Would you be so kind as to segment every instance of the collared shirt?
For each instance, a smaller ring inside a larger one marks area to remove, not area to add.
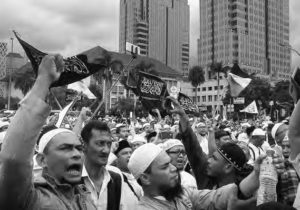
[[[299,178],[296,171],[293,166],[289,161],[285,161],[285,171],[281,174],[280,175],[280,182],[281,186],[280,191],[283,203],[291,206],[294,202],[296,195],[299,182]]]
[[[251,155],[249,162],[248,160],[248,164],[252,165],[253,167],[255,160],[256,162],[256,160],[260,155],[264,155],[265,153],[265,151],[260,147],[258,147],[251,143],[248,144],[248,145],[250,153],[250,157]]]
[[[107,194],[108,196],[107,189],[108,184],[111,179],[111,177],[106,167],[104,173],[104,175],[102,184],[99,194],[97,191],[94,183],[90,178],[87,172],[85,167],[83,167],[82,174],[82,176],[84,183],[89,191],[91,192],[91,197],[93,201],[97,208],[97,209],[101,209],[106,210],[107,208]]]
[[[197,189],[197,184],[195,179],[192,175],[185,171],[180,171],[181,181],[181,185],[185,188],[190,190],[195,189]]]

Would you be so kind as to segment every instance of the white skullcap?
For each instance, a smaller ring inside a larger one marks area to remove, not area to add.
[[[252,126],[248,123],[242,123],[241,126],[244,127],[250,127]]]
[[[59,134],[62,133],[66,132],[67,133],[75,133],[72,131],[67,129],[59,128],[57,129],[55,129],[48,132],[43,135],[40,140],[38,146],[38,153],[43,153],[45,148],[48,144],[53,138],[54,137]]]
[[[265,131],[261,130],[263,129],[257,128],[253,131],[252,136],[265,136],[266,135]]]
[[[141,142],[146,143],[147,143],[147,140],[145,139],[146,138],[140,135],[135,135],[131,141],[131,143]]]
[[[154,160],[163,150],[158,146],[152,143],[149,143],[145,144],[136,149],[132,154],[129,160],[128,167],[131,173],[132,173],[136,180],[140,178],[140,177],[150,165]]]
[[[289,141],[288,134],[286,134],[282,142],[284,142]]]
[[[118,124],[117,123],[115,127],[118,128],[122,126],[125,126],[125,124],[119,123]]]
[[[182,142],[180,140],[176,139],[170,139],[166,141],[163,143],[163,149],[166,151],[176,146],[184,146]]]
[[[144,129],[146,126],[150,126],[150,123],[145,123],[143,126]]]
[[[170,129],[170,125],[166,125],[168,124],[164,125],[164,129]]]
[[[224,131],[231,133],[231,129],[229,128],[225,128]]]
[[[205,127],[206,126],[205,123],[201,122],[197,124],[196,127]]]
[[[273,127],[271,133],[272,137],[275,139],[276,133],[280,126],[284,124],[282,123],[276,123]]]

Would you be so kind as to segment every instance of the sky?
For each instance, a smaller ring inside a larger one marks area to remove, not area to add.
[[[74,55],[98,45],[110,51],[118,51],[119,33],[119,0],[24,0],[1,0],[0,13],[0,41],[11,43],[10,37],[13,37],[12,30],[16,30],[23,39],[42,51],[54,53],[60,53],[64,56],[69,56]],[[197,60],[197,41],[200,29],[199,22],[199,0],[188,0],[190,7],[190,45],[191,65],[196,64]],[[300,50],[300,0],[290,0],[290,43],[293,48]],[[292,68],[300,64],[300,57],[293,53],[292,60]],[[18,43],[14,39],[14,51],[23,53]]]

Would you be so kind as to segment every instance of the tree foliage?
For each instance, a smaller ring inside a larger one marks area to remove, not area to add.
[[[35,75],[32,67],[30,63],[27,63],[27,64],[23,66],[12,74],[12,80],[14,83],[14,88],[21,90],[21,91],[23,94],[24,95],[31,89],[35,81]]]
[[[197,87],[205,82],[205,76],[203,68],[199,66],[196,66],[192,67],[189,71],[188,80],[191,82],[192,86],[196,88]]]

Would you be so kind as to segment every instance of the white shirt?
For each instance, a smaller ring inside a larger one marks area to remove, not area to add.
[[[248,164],[252,165],[253,166],[255,161],[260,155],[264,155],[266,154],[264,150],[260,147],[257,147],[251,143],[248,144],[248,145],[250,153],[250,161],[249,159]]]
[[[85,167],[83,167],[82,176],[85,184],[87,188],[91,193],[91,197],[98,210],[106,210],[107,208],[107,188],[108,184],[111,179],[111,177],[108,171],[111,171],[120,174],[122,181],[121,193],[120,206],[120,210],[135,210],[139,200],[138,199],[134,194],[130,188],[127,183],[124,182],[123,175],[121,171],[117,168],[113,166],[106,166],[104,173],[103,183],[102,184],[101,189],[99,194],[98,194],[94,184],[93,182],[88,175],[87,171],[86,171]],[[133,177],[132,174],[130,177],[130,174],[126,174],[129,182],[134,189],[137,195],[140,197],[144,194],[143,193],[142,189],[138,184]],[[135,185],[134,180],[136,183]]]
[[[180,171],[181,181],[181,185],[185,188],[189,190],[193,190],[197,189],[197,184],[195,179],[192,175],[185,171]]]
[[[203,151],[207,156],[209,152],[208,147],[208,143],[207,136],[204,136],[204,137],[197,133],[197,138],[200,145]]]

